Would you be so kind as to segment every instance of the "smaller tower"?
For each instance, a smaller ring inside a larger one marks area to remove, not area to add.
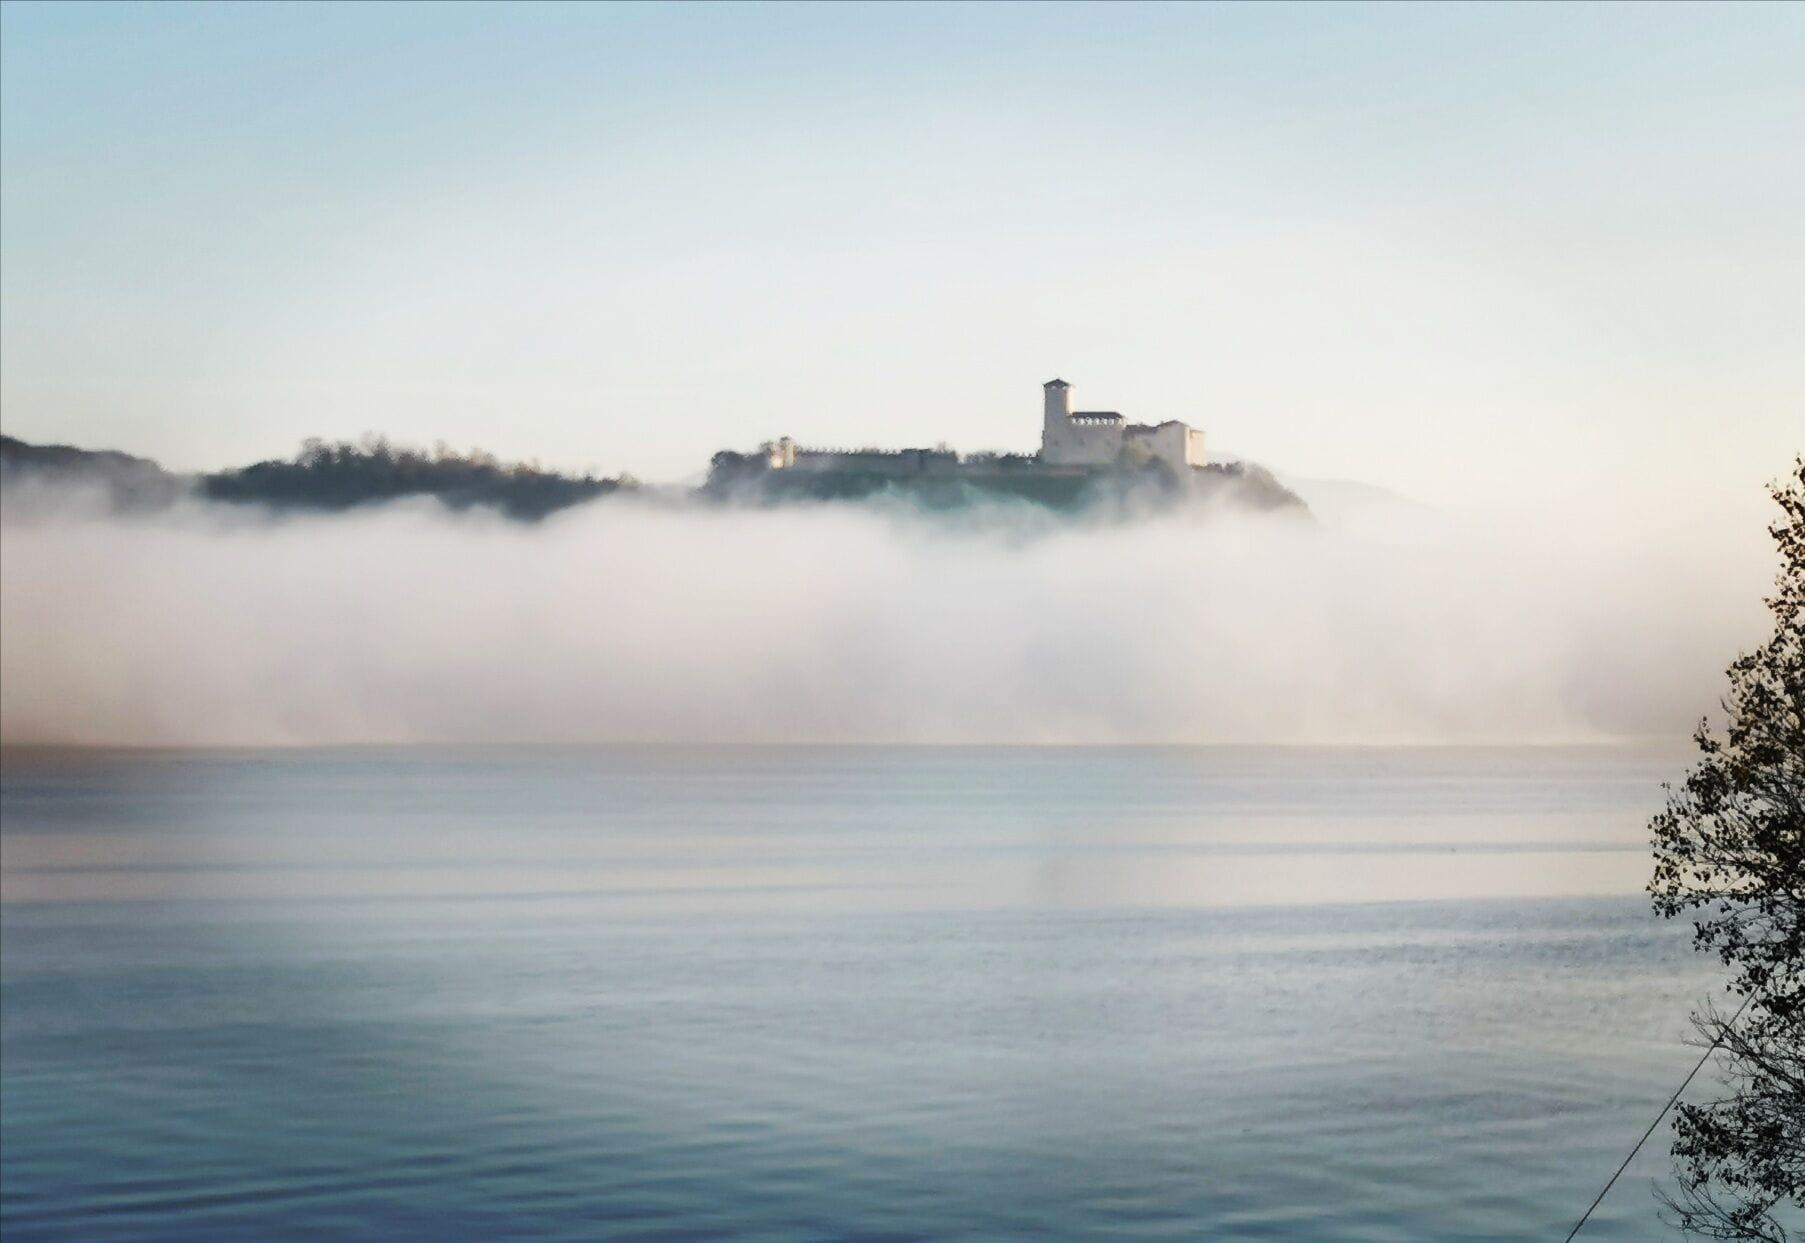
[[[1056,378],[1044,384],[1044,421],[1049,427],[1056,421],[1064,421],[1070,419],[1070,385],[1061,379]]]

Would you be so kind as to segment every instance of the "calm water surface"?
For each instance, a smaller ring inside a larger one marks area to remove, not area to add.
[[[0,784],[0,1178],[5,1239],[884,1239],[1559,1240],[1690,1065],[1685,1011],[1716,986],[1716,971],[1646,910],[1645,818],[1687,758],[1680,750],[586,749],[6,754]],[[1667,1170],[1663,1130],[1581,1238],[1662,1239],[1649,1184]]]

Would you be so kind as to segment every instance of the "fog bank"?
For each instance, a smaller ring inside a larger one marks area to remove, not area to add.
[[[1556,522],[1480,529],[1427,513],[1351,527],[1186,510],[1133,523],[1090,524],[996,513],[975,525],[851,505],[745,511],[618,500],[584,506],[529,528],[480,511],[454,516],[430,501],[336,515],[273,519],[195,502],[149,518],[39,501],[0,516],[0,732],[7,743],[198,745],[521,740],[1196,743],[1556,742],[1676,736],[1716,701],[1723,664],[1761,636],[1770,567],[1758,531],[1732,549],[1706,550]]]

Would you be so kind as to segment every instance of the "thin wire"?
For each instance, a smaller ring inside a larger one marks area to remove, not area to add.
[[[1740,1018],[1757,993],[1751,992],[1728,1023],[1724,1025],[1698,1062],[1656,1116],[1603,1188],[1566,1237],[1563,1243],[1571,1243],[1642,1147],[1697,1074],[1719,1047],[1724,1037]]]

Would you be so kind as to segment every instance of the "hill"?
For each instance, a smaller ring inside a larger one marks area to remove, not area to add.
[[[430,453],[394,447],[379,437],[357,444],[309,440],[292,460],[271,460],[201,478],[200,494],[218,501],[259,503],[280,508],[339,510],[414,496],[433,496],[455,510],[490,505],[516,519],[535,520],[565,508],[616,492],[630,484],[620,479],[569,476],[521,463],[506,464],[481,451],[460,454],[441,449]]]
[[[1129,516],[1188,503],[1218,503],[1247,510],[1309,512],[1304,500],[1262,467],[1241,461],[1176,470],[1160,462],[1097,468],[1048,468],[1029,455],[986,455],[963,459],[949,453],[926,450],[847,455],[853,461],[821,469],[771,468],[760,455],[717,453],[700,495],[713,501],[770,505],[840,502],[865,503],[890,500],[930,511],[955,511],[983,504],[1024,503],[1061,513],[1100,512]]]
[[[488,507],[516,520],[533,521],[592,500],[639,489],[632,479],[566,475],[530,464],[502,462],[487,453],[397,448],[378,436],[357,443],[308,440],[292,459],[271,459],[235,469],[194,475],[169,472],[152,460],[115,451],[30,443],[0,436],[0,472],[12,500],[15,482],[96,491],[118,512],[153,510],[186,500],[292,511],[338,512],[416,497],[432,497],[454,510]],[[1096,514],[1133,517],[1185,504],[1221,504],[1235,509],[1309,513],[1305,501],[1257,464],[1232,462],[1175,470],[1159,462],[1109,468],[1048,468],[1026,455],[977,455],[963,460],[949,453],[923,451],[916,466],[906,454],[872,455],[871,469],[857,464],[817,470],[769,470],[756,455],[717,453],[707,479],[698,489],[671,489],[664,494],[716,504],[902,503],[924,511],[951,514],[999,504],[1031,506],[1057,515]]]
[[[379,437],[356,444],[309,440],[291,460],[268,460],[238,469],[198,475],[172,474],[152,460],[110,450],[87,450],[65,445],[36,445],[8,436],[0,436],[0,480],[98,489],[112,509],[126,512],[167,507],[185,498],[262,506],[275,511],[337,511],[411,497],[432,496],[455,510],[488,505],[518,520],[531,520],[633,486],[628,480],[565,475],[529,465],[504,463],[481,451],[462,454],[441,450],[430,453],[393,446]]]
[[[156,461],[111,450],[86,450],[64,444],[38,445],[0,434],[0,484],[31,480],[54,485],[89,487],[99,491],[110,507],[119,510],[141,510],[168,506],[192,490],[192,479],[167,472]]]

